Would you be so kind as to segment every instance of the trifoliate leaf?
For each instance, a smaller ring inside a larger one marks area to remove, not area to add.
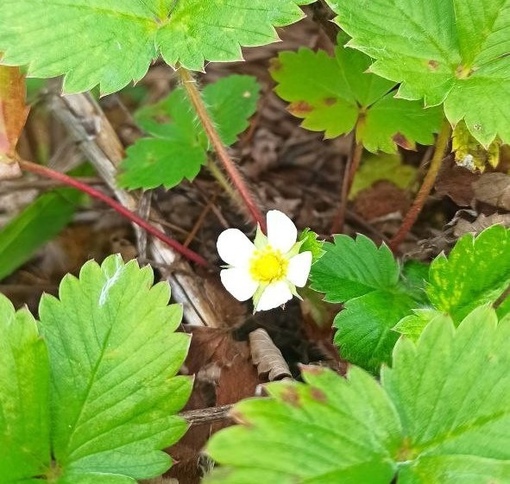
[[[437,319],[427,326],[416,345],[404,338],[395,347],[392,369],[382,368],[382,383],[395,405],[402,423],[404,439],[399,453],[402,482],[418,483],[423,482],[455,483],[510,482],[510,383],[508,341],[510,337],[510,321],[498,323],[494,311],[485,305],[474,310],[455,330],[453,325]]]
[[[205,61],[227,61],[242,60],[241,46],[255,46],[268,44],[279,39],[274,28],[294,23],[304,16],[298,5],[310,4],[312,0],[231,0],[227,3],[223,0],[164,0],[73,0],[64,3],[58,0],[3,0],[0,4],[0,51],[6,52],[2,62],[11,65],[28,65],[28,75],[35,77],[53,77],[65,74],[64,89],[68,92],[86,91],[99,84],[103,94],[115,92],[133,80],[139,80],[144,76],[151,62],[160,54],[172,66],[180,65],[190,70],[202,70]]]
[[[425,110],[419,102],[395,99],[393,89],[396,84],[380,77],[366,72],[372,60],[362,53],[339,46],[335,50],[335,57],[331,57],[323,51],[314,52],[309,49],[302,48],[297,52],[282,52],[273,64],[271,71],[272,77],[279,83],[275,89],[279,96],[290,102],[289,111],[296,116],[304,119],[302,126],[313,131],[325,131],[325,137],[330,138],[347,133],[355,129],[357,141],[370,151],[375,152],[380,150],[390,153],[396,152],[397,144],[409,149],[415,148],[415,141],[425,144],[433,144],[433,133],[438,131],[441,119],[441,111],[437,109]],[[342,42],[345,38],[341,35],[338,39]]]
[[[179,87],[163,100],[153,105],[142,108],[136,113],[135,117],[140,126],[155,138],[142,138],[126,150],[127,157],[123,162],[121,167],[123,171],[119,178],[120,184],[130,189],[139,188],[149,189],[162,185],[168,188],[175,186],[185,178],[190,180],[194,179],[207,159],[208,140],[192,109],[189,101],[183,89]],[[253,76],[231,75],[205,87],[202,93],[205,104],[222,140],[226,145],[233,144],[237,140],[237,135],[246,129],[249,117],[255,112],[260,86]]]
[[[28,479],[41,475],[50,463],[49,426],[50,422],[49,403],[49,364],[45,345],[38,332],[37,323],[26,308],[16,312],[7,298],[0,294],[0,446],[0,474],[2,483],[32,482]]]
[[[430,265],[430,283],[427,289],[427,293],[432,303],[437,309],[450,315],[455,323],[459,323],[469,312],[479,305],[496,301],[510,283],[510,230],[496,224],[487,229],[475,238],[469,233],[460,239],[447,257],[440,255]]]
[[[62,475],[62,482],[92,482],[98,474],[106,475],[104,482],[129,482],[126,478],[140,479],[158,476],[170,467],[170,457],[161,450],[178,441],[186,429],[186,423],[175,414],[182,408],[190,394],[191,382],[188,378],[175,376],[186,355],[189,342],[188,335],[174,332],[181,320],[182,310],[178,305],[168,306],[169,290],[166,284],[153,285],[153,272],[148,266],[140,270],[135,261],[124,264],[119,256],[110,256],[100,265],[91,261],[83,266],[78,279],[68,274],[60,285],[59,299],[45,295],[40,306],[41,326],[48,346],[52,375],[52,452]]]
[[[379,248],[367,237],[359,235],[354,239],[344,235],[335,236],[334,244],[324,243],[325,254],[312,266],[311,273],[312,289],[325,293],[325,300],[332,302],[343,302],[345,307],[335,318],[335,343],[339,346],[342,357],[349,361],[373,372],[384,362],[390,362],[392,348],[400,335],[391,329],[397,322],[410,313],[425,296],[417,282],[401,280],[400,268],[387,246],[383,245]]]
[[[452,138],[452,149],[455,153],[455,161],[458,165],[468,169],[473,172],[479,171],[483,173],[487,166],[495,168],[499,163],[499,154],[501,143],[499,137],[492,141],[486,150],[471,134],[468,130],[464,121],[460,121],[454,128]]]
[[[389,180],[397,186],[403,189],[407,189],[416,177],[417,171],[415,167],[402,164],[402,158],[400,154],[385,154],[375,155],[371,154],[363,158],[360,168],[357,171],[349,195],[349,199],[353,200],[361,190],[371,187],[374,182],[381,180]]]
[[[424,98],[426,105],[434,106],[443,103],[446,116],[453,125],[464,119],[470,132],[486,147],[498,134],[505,143],[510,142],[510,113],[500,106],[505,106],[510,95],[510,38],[508,34],[510,27],[509,0],[432,0],[425,6],[412,0],[378,0],[367,2],[363,0],[348,1],[326,0],[331,8],[338,14],[337,23],[354,39],[348,44],[362,51],[376,60],[369,70],[392,81],[402,83],[397,94],[402,98],[411,100]]]
[[[209,442],[207,450],[223,467],[214,470],[208,482],[255,484],[262,482],[295,483],[427,483],[455,484],[460,483],[510,482],[510,353],[507,349],[510,333],[510,319],[497,324],[495,313],[487,306],[482,306],[471,313],[456,329],[451,322],[435,320],[428,325],[416,344],[405,338],[400,339],[394,350],[392,368],[383,367],[380,387],[363,371],[353,366],[345,379],[325,369],[306,368],[303,375],[305,383],[274,383],[269,385],[269,398],[247,400],[236,405],[234,415],[240,425],[220,431]]]
[[[226,467],[214,472],[206,482],[228,484],[267,482],[290,483],[318,482],[374,483],[389,483],[396,470],[392,460],[398,446],[400,435],[399,424],[392,406],[373,378],[357,368],[351,368],[347,379],[343,379],[329,370],[309,367],[303,370],[303,377],[307,384],[293,383],[275,383],[267,386],[271,399],[252,399],[237,404],[234,412],[235,418],[244,424],[218,432],[209,442],[207,450],[213,458]]]
[[[0,229],[0,279],[5,278],[29,259],[37,249],[57,235],[72,219],[76,206],[82,195],[75,190],[66,188],[53,191],[40,196],[7,224],[4,228]]]

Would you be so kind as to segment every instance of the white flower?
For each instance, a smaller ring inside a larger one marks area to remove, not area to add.
[[[298,253],[302,242],[297,242],[297,230],[292,220],[283,213],[277,210],[272,210],[267,213],[267,237],[258,228],[254,244],[239,229],[228,229],[221,233],[217,242],[217,249],[220,256],[228,265],[220,274],[223,285],[238,301],[245,301],[252,297],[254,302],[254,311],[268,310],[282,305],[294,296],[299,297],[296,291],[296,287],[303,287],[306,283],[310,270],[313,254],[309,251]]]

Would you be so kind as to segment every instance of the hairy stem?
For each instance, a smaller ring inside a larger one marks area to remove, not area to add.
[[[331,233],[333,234],[342,232],[347,208],[348,198],[353,182],[356,173],[359,167],[361,161],[363,150],[363,145],[359,143],[353,138],[350,154],[344,173],[342,182],[340,206],[334,218],[331,229]]]
[[[438,136],[433,157],[426,175],[411,207],[404,218],[400,227],[397,232],[390,241],[390,247],[392,251],[396,252],[400,244],[405,238],[417,219],[434,185],[435,181],[443,160],[449,143],[452,130],[451,125],[445,118],[440,132]]]
[[[209,140],[233,185],[238,190],[239,194],[247,208],[255,223],[259,225],[264,232],[266,231],[265,220],[255,200],[242,175],[233,160],[230,158],[208,113],[199,91],[196,86],[195,81],[189,71],[181,67],[177,71],[180,77],[181,82],[184,87],[191,102],[197,114]]]
[[[210,264],[200,255],[171,238],[153,226],[144,219],[140,217],[100,191],[69,176],[46,167],[27,161],[19,161],[19,165],[23,170],[37,174],[57,181],[68,186],[75,188],[88,195],[103,202],[112,208],[121,215],[142,228],[155,237],[159,239],[191,261],[206,267]]]

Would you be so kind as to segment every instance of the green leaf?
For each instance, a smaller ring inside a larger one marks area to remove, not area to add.
[[[119,184],[124,187],[130,189],[142,188],[147,189],[154,188],[162,185],[166,188],[170,188],[179,184],[184,179],[193,180],[198,174],[201,167],[206,161],[206,153],[200,145],[190,145],[181,143],[177,140],[171,140],[155,138],[142,138],[126,150],[126,157],[123,161],[121,167],[122,171],[118,178]]]
[[[269,385],[269,398],[247,400],[235,406],[234,416],[242,424],[222,430],[210,440],[207,450],[223,467],[214,471],[208,482],[247,484],[263,482],[302,483],[383,483],[398,482],[415,484],[430,483],[453,483],[510,482],[510,354],[507,350],[510,333],[510,319],[498,322],[493,309],[483,305],[469,314],[457,329],[451,322],[435,320],[428,325],[416,344],[405,338],[400,339],[394,349],[393,368],[383,367],[380,387],[365,373],[356,367],[350,368],[346,380],[326,369],[304,368],[305,383],[274,383]]]
[[[41,475],[50,462],[49,429],[49,364],[45,345],[38,332],[37,323],[26,308],[16,312],[7,298],[0,294],[0,431],[0,474],[3,483],[28,482],[31,477]]]
[[[127,157],[121,165],[123,171],[119,178],[120,184],[128,188],[152,188],[162,185],[169,189],[178,184],[185,178],[189,180],[194,179],[207,159],[208,140],[192,109],[189,101],[183,89],[179,87],[166,98],[156,104],[142,108],[136,113],[135,117],[140,126],[155,138],[142,138],[126,150]],[[231,75],[205,87],[202,94],[205,104],[222,140],[226,145],[233,144],[237,140],[237,135],[246,129],[249,117],[255,112],[260,86],[253,76]]]
[[[510,283],[510,230],[498,225],[487,228],[476,239],[469,233],[460,239],[447,257],[440,255],[430,265],[430,283],[427,289],[427,293],[432,303],[437,309],[450,315],[455,323],[459,322],[471,311],[477,306],[497,300]]]
[[[439,320],[443,322],[443,324],[450,324],[454,321],[448,316],[431,308],[423,308],[421,309],[414,309],[413,314],[403,317],[393,328],[393,330],[404,335],[414,342],[417,341],[425,328],[431,321]]]
[[[248,119],[256,112],[259,96],[260,86],[255,77],[244,75],[231,75],[206,86],[203,90],[203,98],[212,119],[215,124],[221,139],[225,145],[231,145],[237,141],[237,136],[244,131],[249,125]]]
[[[510,296],[507,296],[496,309],[497,314],[500,319],[502,319],[506,317],[510,317]]]
[[[411,483],[432,482],[450,483],[465,482],[508,482],[510,478],[510,405],[510,354],[507,349],[510,332],[510,322],[497,324],[496,313],[485,305],[469,314],[456,330],[453,325],[437,320],[428,325],[416,345],[405,339],[400,339],[395,348],[392,368],[382,368],[382,384],[394,403],[401,420],[405,438],[400,452],[402,481]]]
[[[275,89],[279,96],[290,102],[289,111],[296,116],[304,118],[302,126],[313,131],[325,131],[326,139],[356,130],[356,140],[370,151],[375,152],[380,150],[390,153],[395,153],[397,144],[409,149],[415,148],[415,141],[425,144],[433,144],[433,133],[438,131],[441,119],[441,110],[437,109],[424,110],[421,103],[394,98],[394,83],[375,75],[365,73],[372,60],[361,52],[339,46],[335,50],[335,58],[331,57],[323,51],[315,52],[309,49],[302,48],[297,52],[281,52],[271,71],[272,76],[278,83]],[[343,36],[339,36],[340,44],[347,39]]]
[[[28,261],[37,249],[57,235],[72,219],[76,206],[82,195],[74,189],[65,188],[43,194],[0,230],[0,279],[5,278],[27,261]]]
[[[392,328],[415,307],[426,295],[415,285],[424,284],[419,279],[402,281],[399,265],[386,245],[378,247],[367,237],[359,235],[354,239],[344,235],[337,235],[334,240],[334,244],[326,243],[322,246],[326,253],[312,266],[311,275],[312,289],[325,293],[325,301],[344,303],[344,308],[336,317],[334,323],[336,328],[335,343],[339,346],[342,357],[353,363],[373,372],[377,371],[381,364],[390,362],[392,349],[399,336]]]
[[[61,469],[62,482],[93,482],[97,473],[109,476],[104,482],[128,482],[127,477],[137,479],[153,477],[165,472],[171,465],[170,457],[161,450],[175,443],[186,431],[186,423],[175,415],[187,401],[191,388],[190,378],[175,376],[186,355],[190,340],[187,335],[174,332],[181,320],[182,308],[176,305],[167,306],[170,289],[163,282],[152,287],[153,273],[149,266],[140,270],[135,261],[124,264],[119,256],[110,256],[100,266],[92,260],[83,266],[79,279],[69,275],[62,280],[58,299],[48,295],[44,296],[40,305],[41,326],[48,346],[52,375],[52,439],[53,455]]]
[[[344,482],[353,484],[362,482],[379,483],[389,483],[396,470],[392,460],[399,443],[400,427],[393,407],[372,377],[357,368],[351,368],[347,379],[342,379],[328,369],[309,367],[303,369],[303,377],[307,384],[293,383],[274,383],[267,386],[271,399],[249,399],[236,405],[234,416],[244,425],[229,428],[214,435],[208,444],[207,451],[215,460],[228,467],[214,472],[206,482],[232,484],[265,482],[292,483],[300,482],[319,483]]]
[[[403,189],[407,189],[416,177],[417,171],[415,167],[402,163],[402,156],[398,154],[385,154],[364,156],[360,167],[357,171],[349,195],[349,199],[353,200],[360,191],[373,185],[376,181],[383,180],[389,180],[397,186]]]
[[[223,0],[172,0],[74,0],[63,3],[59,0],[5,0],[0,3],[0,17],[2,24],[0,31],[0,51],[6,52],[2,62],[11,65],[28,65],[28,75],[32,77],[53,77],[65,74],[64,89],[68,92],[86,91],[99,84],[103,95],[117,91],[133,80],[139,80],[144,76],[151,62],[160,54],[173,67],[180,66],[193,70],[202,70],[206,61],[233,61],[242,59],[241,46],[256,46],[268,44],[278,39],[275,29],[298,21],[304,16],[298,5],[311,3],[311,0],[231,0],[227,3]]]
[[[376,0],[368,2],[361,0],[346,2],[338,0],[326,0],[338,15],[337,22],[353,39],[349,44],[377,60],[369,71],[401,84],[398,95],[402,98],[411,100],[424,98],[426,105],[438,105],[443,103],[446,116],[453,125],[464,119],[472,135],[486,147],[498,134],[505,143],[510,141],[510,115],[507,110],[502,109],[510,95],[510,27],[510,0],[434,0],[423,4],[410,0]]]
[[[392,289],[397,286],[400,270],[399,266],[388,247],[383,244],[378,248],[369,238],[358,234],[355,239],[345,235],[336,235],[333,243],[324,243],[323,247],[325,254],[314,264],[311,272],[312,288],[317,291],[325,293],[325,300],[331,302],[343,302],[379,289]]]
[[[321,258],[325,252],[323,249],[324,241],[318,240],[318,234],[314,232],[308,228],[306,228],[298,234],[298,242],[301,242],[301,245],[299,249],[299,253],[309,251],[312,253],[312,262],[314,262]]]
[[[386,290],[377,290],[356,298],[351,299],[344,304],[344,309],[335,317],[334,325],[337,329],[333,342],[339,347],[342,358],[376,374],[382,363],[390,364],[392,350],[400,335],[393,329],[396,323],[411,312],[417,304],[415,300],[403,292],[394,292]]]

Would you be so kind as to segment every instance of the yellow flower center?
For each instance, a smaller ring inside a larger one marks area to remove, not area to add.
[[[255,281],[262,283],[269,283],[281,280],[286,277],[288,266],[288,260],[283,256],[279,250],[276,250],[269,246],[267,246],[262,249],[256,250],[250,261],[250,274]]]

